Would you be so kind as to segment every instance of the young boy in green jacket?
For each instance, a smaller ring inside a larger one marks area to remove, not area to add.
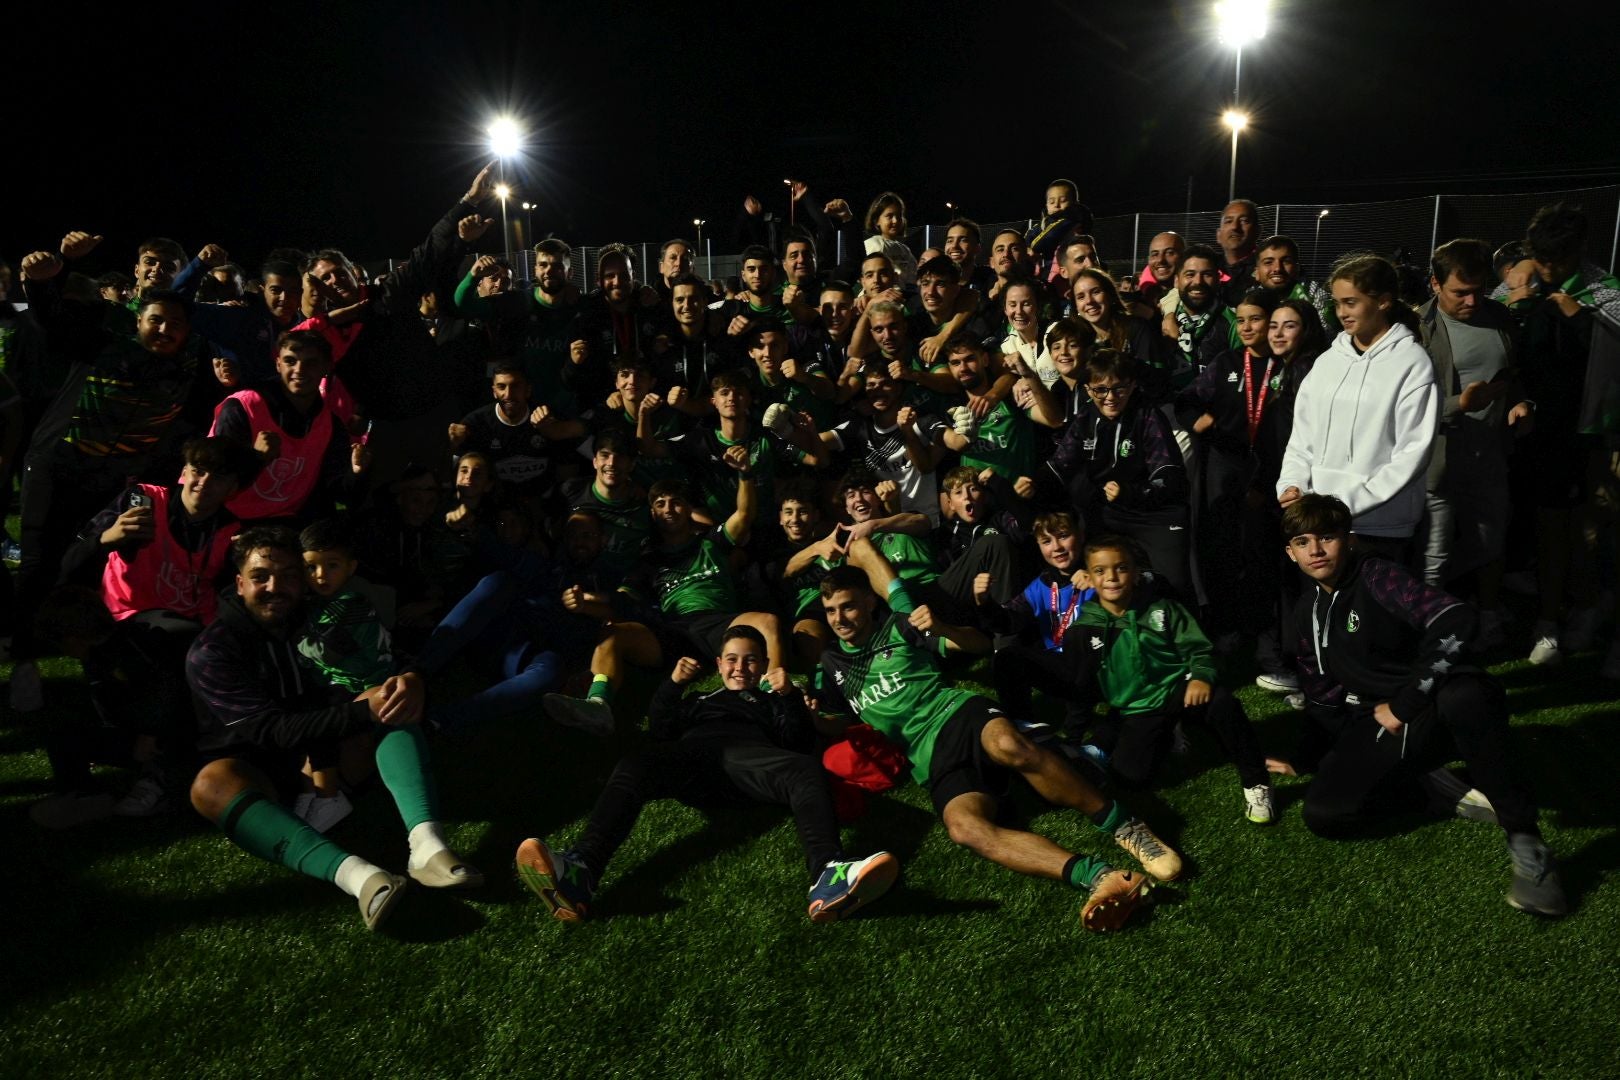
[[[1266,825],[1274,819],[1269,775],[1257,737],[1241,704],[1224,688],[1216,687],[1211,645],[1189,611],[1175,601],[1152,598],[1141,588],[1137,557],[1128,539],[1107,536],[1086,544],[1083,554],[1097,596],[1083,605],[1076,621],[1076,644],[1096,655],[1099,690],[1116,714],[1093,741],[1110,756],[1110,767],[1125,783],[1138,784],[1148,781],[1164,758],[1177,723],[1200,722],[1211,728],[1240,775],[1248,821]]]

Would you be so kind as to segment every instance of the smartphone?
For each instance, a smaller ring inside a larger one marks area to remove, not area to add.
[[[150,508],[152,504],[149,496],[138,490],[134,490],[129,493],[127,501],[129,510]]]

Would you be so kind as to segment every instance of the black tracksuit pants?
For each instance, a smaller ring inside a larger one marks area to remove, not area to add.
[[[1407,724],[1401,733],[1391,735],[1374,720],[1372,707],[1354,707],[1344,714],[1330,748],[1322,758],[1305,797],[1303,815],[1308,828],[1319,835],[1336,838],[1351,836],[1372,818],[1392,810],[1414,807],[1422,798],[1419,781],[1424,774],[1462,757],[1471,783],[1489,799],[1503,828],[1509,833],[1538,833],[1537,805],[1513,757],[1505,692],[1495,680],[1482,674],[1460,674],[1445,681],[1435,694],[1433,706]]]
[[[707,736],[700,733],[672,742],[654,744],[619,761],[597,801],[576,852],[597,880],[631,831],[645,803],[659,799],[674,799],[704,809],[760,802],[790,807],[812,879],[830,861],[843,858],[837,819],[820,761],[812,756],[783,749],[761,737],[729,735]]]
[[[997,700],[1012,718],[1028,721],[1033,717],[1032,691],[1037,689],[1048,696],[1065,701],[1065,729],[1077,735],[1086,729],[1097,694],[1095,688],[1096,661],[1089,652],[1078,649],[1047,650],[1043,644],[1029,644],[1020,642],[997,649],[993,657],[993,679]]]
[[[1173,741],[1173,730],[1177,722],[1201,724],[1211,729],[1228,760],[1233,763],[1245,788],[1269,784],[1269,775],[1259,741],[1241,703],[1224,687],[1214,686],[1208,703],[1190,708],[1184,707],[1181,689],[1176,689],[1157,712],[1125,716],[1115,713],[1100,725],[1091,742],[1110,754],[1110,770],[1127,786],[1147,785],[1158,770]]]

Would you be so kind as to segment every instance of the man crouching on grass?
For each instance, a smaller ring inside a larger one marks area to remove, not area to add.
[[[837,921],[884,894],[897,878],[899,861],[885,851],[851,862],[842,851],[834,805],[813,746],[811,719],[800,693],[780,666],[766,673],[766,641],[754,626],[735,624],[726,629],[716,661],[722,678],[721,689],[683,697],[685,687],[699,677],[703,668],[693,657],[683,657],[656,691],[648,711],[651,731],[657,743],[619,761],[594,809],[579,844],[558,853],[536,838],[525,840],[515,855],[518,874],[560,920],[579,921],[588,915],[599,880],[648,801],[672,798],[700,807],[723,807],[762,801],[791,807],[811,879],[808,914],[815,923]]]
[[[862,720],[901,746],[911,762],[914,780],[927,786],[934,806],[953,841],[998,864],[1029,875],[1059,879],[1090,894],[1080,913],[1083,926],[1092,930],[1118,930],[1140,903],[1147,880],[1140,872],[1116,870],[1100,859],[1072,854],[1044,837],[995,823],[997,807],[1014,775],[1021,776],[1045,801],[1084,813],[1098,831],[1109,835],[1159,880],[1173,880],[1182,870],[1179,856],[1116,802],[1104,796],[1060,756],[1024,737],[993,701],[947,685],[940,672],[940,659],[947,650],[987,651],[988,643],[978,631],[939,623],[926,606],[917,607],[890,565],[866,538],[850,543],[847,564],[830,571],[819,586],[828,623],[839,641],[823,653],[818,707]],[[878,594],[886,597],[890,613],[877,614]]]

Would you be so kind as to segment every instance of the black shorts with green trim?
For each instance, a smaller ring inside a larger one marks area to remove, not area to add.
[[[981,793],[997,799],[1005,798],[1010,788],[1014,772],[991,761],[983,746],[982,733],[988,722],[1005,715],[995,701],[981,696],[975,696],[963,703],[947,720],[934,740],[927,786],[936,815],[942,815],[947,804],[961,794]]]

